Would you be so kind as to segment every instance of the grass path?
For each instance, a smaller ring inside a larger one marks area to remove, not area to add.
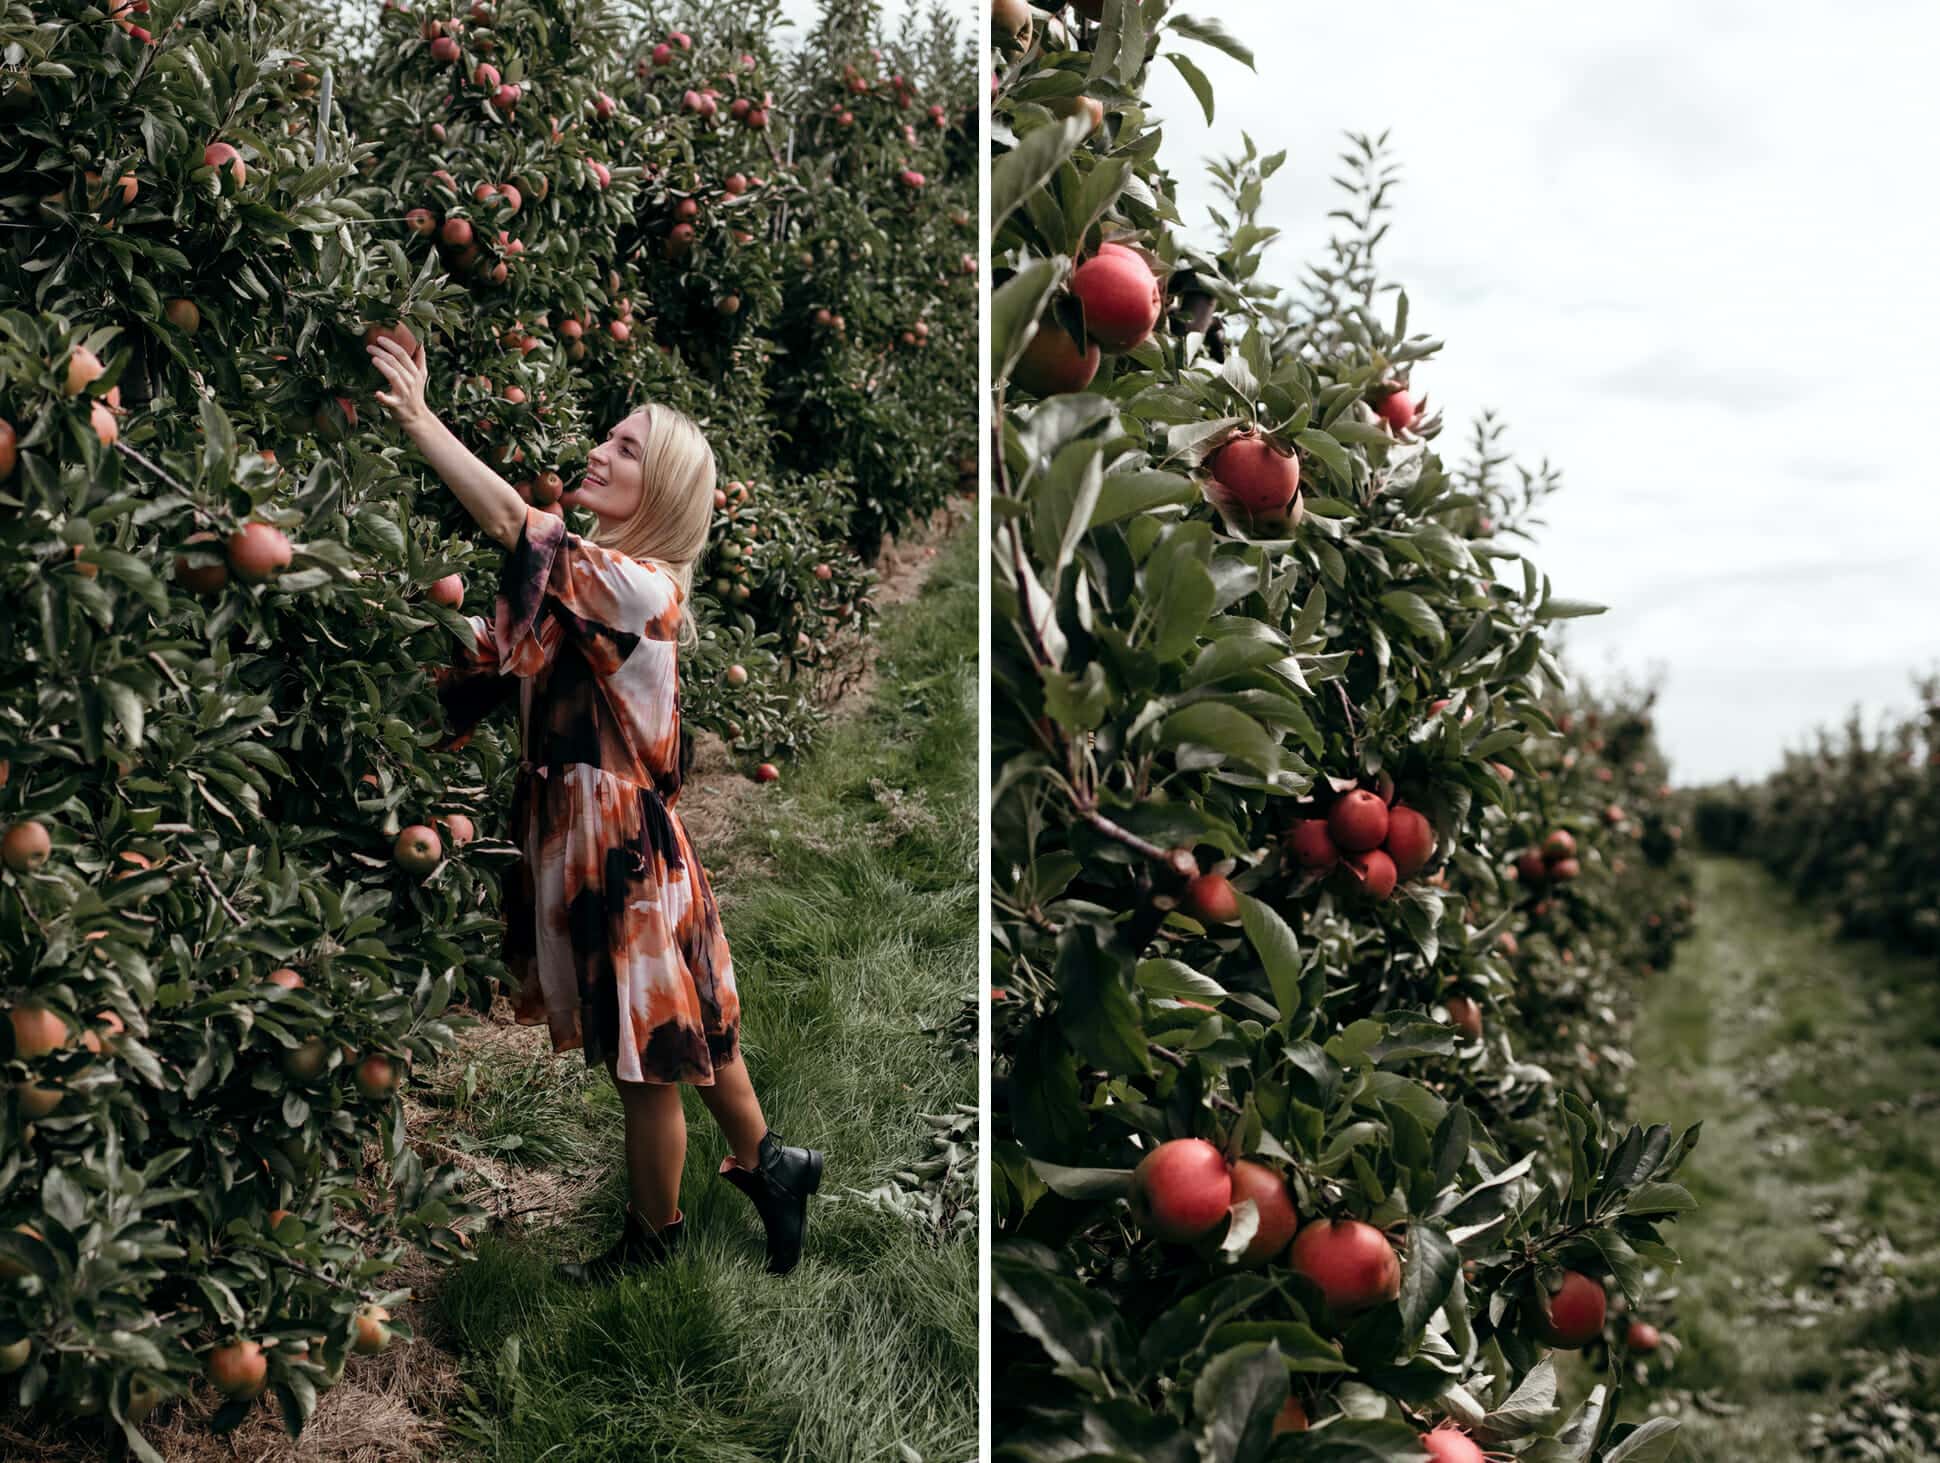
[[[1637,1035],[1639,1107],[1679,1124],[1702,1117],[1704,1134],[1685,1176],[1702,1209],[1675,1226],[1672,1239],[1685,1261],[1671,1330],[1685,1345],[1668,1380],[1671,1404],[1686,1418],[1681,1459],[1932,1459],[1940,1456],[1940,1012],[1940,975],[1931,962],[1891,955],[1867,943],[1836,941],[1754,864],[1710,858],[1700,864],[1697,934],[1649,991]]]
[[[976,1456],[977,1288],[975,1243],[860,1197],[930,1153],[933,1115],[975,1100],[975,1062],[937,1034],[976,992],[976,535],[960,531],[945,547],[922,597],[885,615],[874,697],[762,797],[747,800],[745,821],[729,845],[706,847],[744,996],[744,1048],[774,1130],[830,1155],[803,1265],[781,1280],[763,1273],[761,1233],[750,1204],[714,1173],[725,1149],[700,1103],[688,1093],[687,1243],[675,1264],[587,1294],[551,1281],[551,1262],[605,1243],[623,1204],[619,1102],[603,1072],[588,1076],[577,1058],[480,1065],[477,1088],[453,1114],[473,1141],[508,1145],[539,1173],[600,1175],[576,1222],[490,1242],[441,1288],[433,1321],[476,1401],[460,1407],[461,1455],[489,1459],[712,1463],[843,1460],[949,1463]]]

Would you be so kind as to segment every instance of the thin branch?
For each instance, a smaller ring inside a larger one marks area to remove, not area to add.
[[[1156,1042],[1148,1042],[1148,1051],[1183,1072],[1190,1069],[1190,1062],[1182,1055]],[[1243,1109],[1229,1100],[1215,1093],[1207,1096],[1214,1107],[1235,1116],[1243,1115]]]
[[[204,864],[199,860],[192,857],[188,860],[238,926],[246,925],[247,921],[216,882]]]

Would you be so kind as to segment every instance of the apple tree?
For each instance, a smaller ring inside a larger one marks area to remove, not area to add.
[[[1602,1346],[1614,1297],[1642,1297],[1675,1260],[1662,1231],[1691,1201],[1674,1177],[1697,1132],[1628,1122],[1626,1094],[1526,1058],[1528,986],[1561,983],[1597,940],[1620,845],[1574,789],[1547,777],[1569,684],[1558,658],[1558,623],[1596,609],[1560,595],[1510,534],[1521,493],[1492,485],[1499,464],[1447,465],[1436,450],[1443,420],[1425,396],[1438,343],[1411,330],[1406,295],[1381,286],[1375,258],[1391,176],[1378,143],[1354,138],[1340,237],[1297,295],[1266,276],[1259,198],[1285,157],[1248,154],[1213,167],[1225,200],[1212,246],[1182,238],[1143,79],[1161,55],[1214,107],[1202,47],[1250,66],[1243,42],[1166,4],[1105,0],[1068,12],[996,6],[992,373],[999,438],[992,515],[996,1140],[997,1440],[1008,1457],[1196,1458],[1481,1456],[1477,1445],[1549,1460],[1656,1456],[1668,1424],[1619,1425],[1610,1387],[1566,1414],[1549,1351]]]

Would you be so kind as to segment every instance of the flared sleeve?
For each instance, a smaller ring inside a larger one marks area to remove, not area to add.
[[[565,519],[530,505],[517,543],[506,549],[499,574],[499,595],[490,618],[469,614],[473,643],[431,673],[446,724],[446,735],[435,744],[436,751],[455,751],[468,743],[474,727],[518,692],[518,680],[547,670],[569,639],[597,675],[615,678],[632,658],[635,676],[647,664],[631,656],[640,640],[677,641],[681,627],[681,591],[668,571],[584,539],[567,528]]]
[[[571,531],[563,519],[529,506],[520,540],[506,553],[494,623],[494,645],[502,675],[534,676],[550,665],[564,639],[573,639],[597,674],[615,671],[638,639],[675,641],[679,628],[679,590],[672,576],[661,568],[592,543]]]

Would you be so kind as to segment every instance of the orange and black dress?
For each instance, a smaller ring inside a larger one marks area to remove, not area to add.
[[[713,1083],[715,1066],[738,1054],[739,1006],[729,951],[710,884],[674,808],[680,791],[680,713],[676,664],[681,590],[669,572],[581,539],[557,516],[529,507],[520,540],[506,554],[493,618],[470,617],[478,646],[433,674],[453,733],[443,745],[461,746],[482,716],[517,691],[523,754],[509,822],[522,856],[504,892],[505,952],[519,1024],[547,1023],[555,1052],[582,1047],[589,1067],[616,1055],[620,1081]]]

